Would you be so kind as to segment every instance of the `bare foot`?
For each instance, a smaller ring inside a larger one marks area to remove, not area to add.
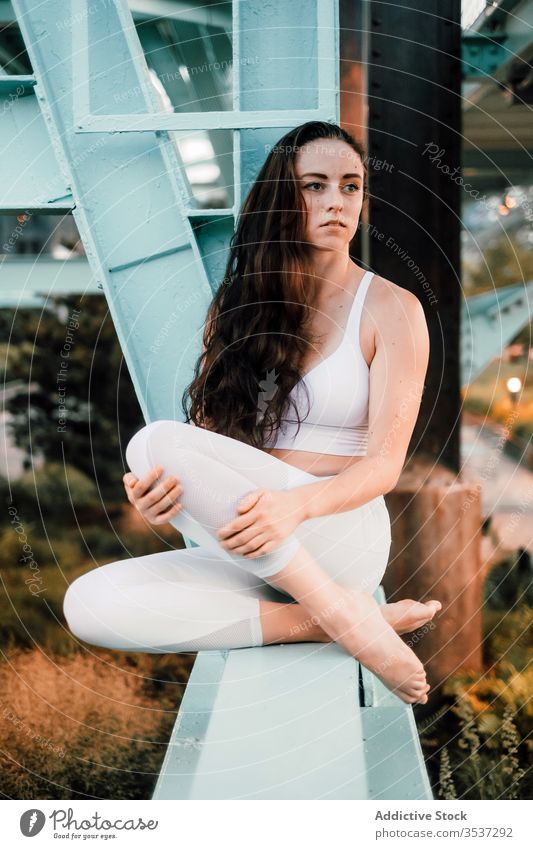
[[[382,615],[388,623],[398,634],[409,633],[429,622],[442,607],[441,603],[435,599],[424,603],[409,599],[405,599],[398,602],[380,606],[380,611]]]
[[[371,595],[362,591],[345,590],[343,605],[338,607],[334,617],[325,616],[320,624],[333,638],[383,682],[392,691],[406,703],[426,703],[429,688],[423,666],[414,653],[402,640],[383,616],[380,607]]]

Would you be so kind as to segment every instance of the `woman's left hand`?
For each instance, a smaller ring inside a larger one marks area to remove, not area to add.
[[[301,494],[295,488],[287,491],[260,489],[256,490],[242,498],[237,507],[239,516],[218,530],[217,534],[223,548],[235,554],[240,554],[251,559],[272,552],[305,519]]]

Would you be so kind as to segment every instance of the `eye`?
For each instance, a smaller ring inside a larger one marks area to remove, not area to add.
[[[309,188],[312,186],[321,186],[321,183],[316,181],[306,184],[305,184],[304,188]]]
[[[355,191],[359,191],[360,188],[359,185],[355,184],[351,183],[353,184],[346,184],[345,188],[352,187]],[[348,193],[352,193],[354,192],[350,192]]]

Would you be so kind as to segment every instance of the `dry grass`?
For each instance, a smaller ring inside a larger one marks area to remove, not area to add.
[[[24,799],[66,799],[89,798],[138,799],[150,798],[193,661],[194,655],[167,655],[129,654],[100,650],[65,658],[45,655],[39,649],[28,651],[18,649],[11,652],[0,666],[0,723],[3,798]]]

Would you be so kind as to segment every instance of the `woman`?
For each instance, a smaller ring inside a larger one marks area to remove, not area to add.
[[[348,255],[365,197],[364,149],[338,125],[310,121],[286,134],[269,154],[244,203],[232,241],[224,279],[211,304],[193,380],[181,399],[187,421],[154,421],[135,434],[125,452],[130,470],[123,478],[129,500],[153,525],[169,521],[199,546],[108,564],[77,578],[66,594],[64,609],[71,630],[91,644],[153,652],[229,648],[295,641],[337,641],[407,703],[426,703],[428,686],[422,664],[398,635],[431,620],[441,603],[406,601],[379,607],[372,596],[385,571],[391,542],[389,517],[383,496],[399,478],[419,409],[429,350],[427,327],[419,299],[404,289],[357,266]]]

